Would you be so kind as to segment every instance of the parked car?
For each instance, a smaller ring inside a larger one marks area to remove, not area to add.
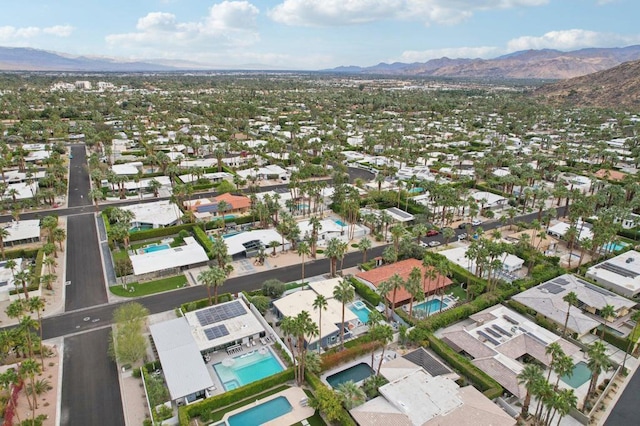
[[[434,229],[432,229],[427,231],[426,236],[429,237],[435,236],[439,234],[439,231]]]
[[[442,244],[441,243],[441,242],[434,240],[432,242],[431,240],[428,244],[429,247],[436,247]]]
[[[457,236],[459,242],[460,241],[466,239],[468,235],[466,234],[468,233],[463,233]]]
[[[465,222],[462,223],[458,225],[458,229],[465,229],[468,227],[466,226],[471,226],[471,223]]]
[[[473,219],[471,223],[472,226],[478,226],[482,224],[483,222],[479,219]]]

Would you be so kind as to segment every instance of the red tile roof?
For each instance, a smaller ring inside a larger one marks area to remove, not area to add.
[[[247,196],[235,195],[228,193],[224,193],[212,199],[218,203],[221,201],[225,201],[229,205],[235,210],[246,209],[250,208],[251,204],[251,200]]]
[[[356,274],[357,278],[370,283],[377,288],[382,282],[386,281],[397,273],[403,280],[407,280],[413,268],[415,267],[420,268],[423,278],[422,282],[425,293],[434,291],[447,286],[453,283],[448,277],[439,275],[435,280],[424,280],[424,276],[427,269],[422,264],[422,262],[416,259],[408,259],[380,267],[367,271]],[[401,288],[396,291],[395,304],[402,304],[410,301],[411,296],[407,290]],[[392,303],[393,292],[391,292],[385,296]]]

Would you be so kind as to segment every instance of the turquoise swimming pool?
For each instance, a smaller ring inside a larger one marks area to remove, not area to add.
[[[269,401],[263,403],[231,416],[227,420],[229,426],[257,426],[275,419],[292,411],[292,407],[287,398],[283,396],[280,396]]]
[[[221,363],[214,364],[213,367],[226,391],[234,389],[283,371],[283,368],[270,350],[264,348],[266,352],[262,353],[258,350],[235,357],[228,366]]]
[[[371,376],[374,372],[372,368],[368,364],[364,363],[360,363],[346,369],[333,374],[327,377],[327,381],[334,389],[342,383],[349,381],[353,381],[355,384]]]
[[[560,377],[562,381],[570,386],[575,389],[579,387],[591,379],[591,372],[586,363],[581,361],[574,365],[573,371],[570,376],[564,375]]]
[[[348,306],[348,309],[356,315],[363,324],[367,324],[369,319],[369,315],[370,311],[363,302],[357,301]]]
[[[339,219],[334,219],[334,222],[339,226],[345,227],[349,225],[348,224]]]
[[[602,246],[601,251],[603,251],[609,253],[616,252],[624,249],[624,248],[628,245],[623,243],[617,242],[611,242],[607,244]]]
[[[156,245],[148,246],[144,248],[144,252],[146,253],[150,253],[160,251],[169,249],[171,247],[167,244],[158,244]]]
[[[444,302],[441,303],[439,299],[433,299],[428,301],[418,304],[413,307],[414,311],[417,310],[429,315],[439,312],[442,305],[442,309],[445,309],[449,306]]]

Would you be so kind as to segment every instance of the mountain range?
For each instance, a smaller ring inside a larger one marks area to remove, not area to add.
[[[492,59],[453,59],[447,58],[433,59],[426,62],[409,64],[397,62],[392,64],[382,63],[369,67],[362,67],[352,66],[335,68],[327,71],[356,74],[426,77],[478,78],[505,79],[566,79],[586,75],[614,67],[624,62],[640,59],[640,45],[635,45],[622,48],[591,48],[565,52],[549,49],[519,51]]]

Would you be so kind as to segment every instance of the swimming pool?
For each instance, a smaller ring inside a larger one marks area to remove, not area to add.
[[[419,193],[423,192],[423,188],[419,187],[415,187],[411,189],[407,192],[412,193]]]
[[[148,230],[153,229],[153,226],[151,225],[142,225],[140,226],[136,226],[129,229],[130,234],[131,233]]]
[[[601,249],[602,252],[610,253],[619,251],[624,249],[624,248],[628,245],[623,243],[617,242],[611,242],[607,244],[602,246]]]
[[[443,302],[442,303],[437,299],[433,299],[416,305],[412,308],[415,310],[421,311],[429,315],[440,312],[441,305],[443,310],[448,307],[447,303]]]
[[[280,396],[269,401],[263,403],[231,416],[227,420],[229,426],[257,426],[275,419],[292,411],[292,406],[286,397]]]
[[[150,253],[159,251],[166,250],[170,248],[170,246],[166,244],[155,244],[157,245],[153,245],[145,247],[144,250],[145,253]]]
[[[334,389],[342,383],[349,381],[353,381],[355,384],[371,376],[374,372],[372,368],[368,364],[364,363],[360,363],[339,372],[333,374],[327,377],[327,381]]]
[[[349,225],[347,224],[341,220],[339,219],[334,219],[334,222],[339,226],[345,227]]]
[[[363,324],[367,324],[369,317],[369,313],[370,311],[363,302],[359,301],[355,301],[350,306],[349,304],[348,309],[356,315]]]
[[[591,379],[591,372],[588,367],[586,363],[581,361],[574,365],[573,371],[571,376],[565,375],[560,377],[562,381],[570,386],[575,389],[579,387]]]
[[[226,234],[223,234],[222,237],[224,239],[228,238],[232,236],[240,234],[242,232],[237,231],[233,231]],[[214,237],[210,237],[211,240]]]
[[[237,388],[283,371],[283,367],[269,349],[263,354],[256,350],[239,356],[234,358],[230,366],[226,366],[221,363],[214,364],[213,367],[226,391]]]

